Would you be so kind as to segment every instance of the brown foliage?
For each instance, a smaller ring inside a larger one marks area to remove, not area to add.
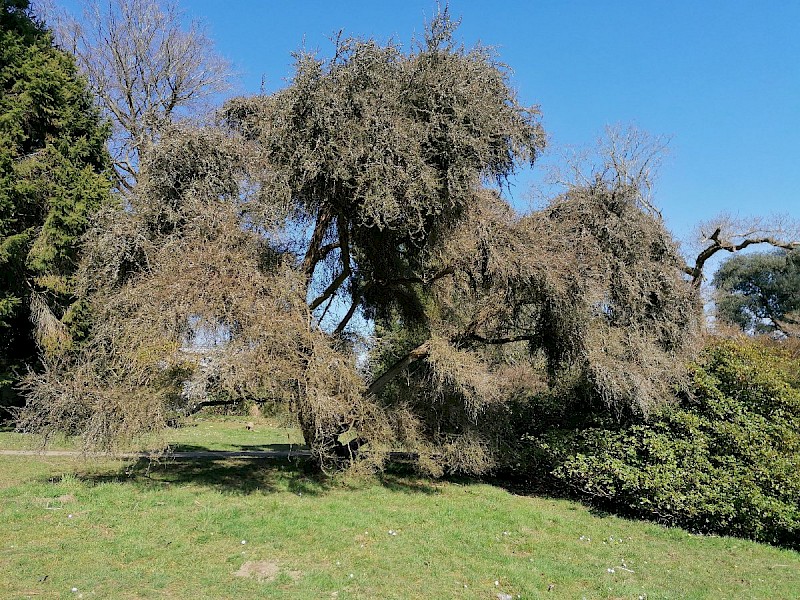
[[[532,161],[544,144],[536,109],[519,105],[502,68],[487,49],[464,50],[451,42],[452,24],[444,13],[432,23],[422,44],[409,53],[368,40],[340,40],[330,62],[299,54],[296,76],[288,88],[271,96],[234,100],[223,111],[227,129],[172,130],[147,158],[129,206],[106,215],[89,242],[82,278],[96,321],[88,343],[28,380],[29,404],[20,421],[22,428],[79,432],[90,443],[107,445],[164,423],[169,413],[192,410],[210,398],[233,402],[267,400],[289,404],[320,463],[357,452],[372,466],[380,466],[389,450],[401,448],[418,453],[420,467],[433,475],[448,471],[484,472],[508,458],[513,404],[555,385],[603,402],[617,413],[640,414],[671,397],[698,323],[696,293],[684,279],[674,243],[644,194],[648,186],[647,169],[624,163],[620,152],[596,175],[571,187],[544,209],[521,218],[488,182],[501,182],[520,161]],[[377,333],[367,374],[358,369],[351,320],[357,312],[375,324]],[[342,307],[332,324],[324,320],[334,301]]]
[[[635,180],[627,182],[612,169],[588,186],[574,186],[541,211],[519,218],[495,192],[479,192],[462,222],[432,256],[427,287],[417,283],[416,292],[424,309],[424,326],[415,334],[417,359],[404,367],[405,374],[382,394],[390,414],[399,406],[404,412],[402,426],[410,428],[446,469],[488,467],[508,457],[509,432],[514,418],[511,401],[535,395],[550,387],[580,398],[589,406],[603,405],[618,417],[646,417],[651,409],[674,399],[678,389],[685,386],[685,363],[693,354],[701,314],[696,292],[683,275],[681,258],[659,215],[640,202],[642,189]],[[390,347],[410,344],[399,317],[395,320],[398,332],[389,331],[385,342]],[[433,274],[447,271],[451,274],[437,279]],[[462,452],[456,461],[452,452],[455,447]],[[466,458],[483,456],[477,463]]]
[[[303,423],[310,431],[329,428],[331,419],[338,422],[357,407],[361,382],[356,376],[352,357],[334,350],[321,331],[314,327],[304,297],[305,283],[293,264],[269,245],[269,238],[243,228],[240,211],[241,146],[230,138],[209,130],[176,132],[156,150],[144,171],[130,211],[119,211],[110,227],[100,227],[85,266],[84,279],[91,298],[95,321],[90,342],[70,359],[51,365],[43,374],[32,374],[28,380],[29,402],[20,422],[22,428],[44,431],[59,428],[82,434],[88,443],[106,447],[164,423],[171,410],[194,400],[188,392],[202,388],[227,398],[242,400],[250,398],[298,402],[298,412],[314,415]]]
[[[601,180],[588,188],[572,189],[546,209],[544,213],[574,259],[572,284],[567,299],[560,303],[559,316],[554,319],[545,346],[551,358],[570,357],[582,364],[587,381],[607,404],[618,411],[631,410],[644,413],[674,396],[674,386],[680,382],[685,360],[694,348],[693,339],[699,329],[700,308],[696,293],[682,276],[682,260],[676,245],[660,219],[639,207],[637,186],[613,184]]]
[[[462,221],[483,178],[502,182],[522,160],[532,162],[545,143],[537,108],[521,106],[509,85],[504,69],[487,49],[466,50],[456,46],[450,37],[453,26],[444,12],[430,25],[425,41],[408,54],[393,44],[382,46],[372,40],[338,39],[333,59],[325,61],[304,53],[296,56],[296,73],[290,86],[274,95],[237,99],[227,103],[224,113],[228,122],[245,137],[256,142],[264,168],[263,184],[293,207],[295,218],[313,232],[303,245],[303,268],[313,288],[312,309],[322,306],[335,296],[373,316],[389,304],[405,307],[408,318],[420,308],[407,290],[408,283],[425,277],[430,248]],[[347,310],[338,330],[345,328],[352,313]]]

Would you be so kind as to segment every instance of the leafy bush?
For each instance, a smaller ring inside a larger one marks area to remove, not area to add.
[[[577,491],[617,510],[700,531],[735,535],[792,547],[800,547],[800,387],[797,375],[800,362],[794,352],[757,342],[728,340],[711,343],[692,370],[694,394],[676,406],[664,410],[649,422],[616,429],[597,427],[552,433],[537,437],[538,456],[546,456],[555,479]]]

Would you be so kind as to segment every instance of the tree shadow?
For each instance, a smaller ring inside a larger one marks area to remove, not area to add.
[[[113,482],[146,488],[168,488],[174,486],[201,486],[216,490],[224,494],[241,495],[286,492],[300,493],[312,496],[322,494],[332,487],[332,482],[315,468],[307,458],[287,459],[243,458],[224,458],[176,459],[166,455],[162,458],[141,458],[125,465],[121,469],[110,472],[86,472],[76,474],[79,480],[90,485]]]
[[[215,490],[227,495],[240,495],[282,493],[288,492],[308,496],[321,496],[335,489],[353,488],[376,483],[398,493],[434,495],[440,492],[436,482],[420,477],[407,464],[391,465],[387,470],[364,479],[348,479],[347,472],[327,473],[320,471],[318,465],[308,457],[276,458],[237,457],[215,458],[175,458],[167,454],[160,458],[141,458],[125,464],[120,469],[99,471],[89,468],[75,475],[78,480],[89,485],[108,483],[124,484],[147,489],[168,489],[174,486],[199,486]],[[189,450],[207,451],[205,448],[189,446]],[[264,449],[281,449],[265,445]],[[50,479],[50,483],[58,483],[59,479]]]
[[[408,463],[389,463],[383,472],[376,474],[375,479],[384,487],[394,492],[409,494],[422,494],[430,496],[439,494],[440,490],[435,481],[427,478],[420,477]],[[447,481],[442,478],[442,482]]]
[[[505,490],[509,493],[518,496],[535,497],[550,500],[563,500],[581,503],[590,510],[595,510],[590,499],[563,485],[554,479],[543,475],[538,477],[524,477],[504,473],[484,478],[483,482]]]
[[[274,444],[226,444],[227,448],[223,451],[228,451],[259,452],[263,451],[284,452],[299,452],[306,451],[307,447],[303,445],[283,443],[276,443]],[[211,452],[220,450],[206,446],[180,443],[178,444],[169,444],[169,452]]]
[[[437,495],[440,490],[434,486],[421,480],[413,480],[391,475],[381,475],[376,478],[382,486],[394,492],[409,494],[421,494],[430,496]]]

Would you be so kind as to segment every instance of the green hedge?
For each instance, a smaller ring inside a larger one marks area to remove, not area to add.
[[[694,397],[664,411],[649,422],[618,429],[596,428],[548,433],[537,437],[536,450],[540,463],[545,455],[555,479],[583,495],[592,497],[617,510],[700,531],[740,536],[796,548],[800,546],[800,388],[798,384],[799,360],[783,350],[748,340],[715,342],[707,348],[693,371]]]

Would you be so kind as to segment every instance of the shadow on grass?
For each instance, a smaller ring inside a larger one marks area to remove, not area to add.
[[[224,494],[238,495],[263,494],[287,492],[309,496],[320,496],[332,490],[358,487],[379,484],[394,492],[400,493],[433,495],[440,492],[431,481],[420,478],[407,465],[393,466],[383,473],[364,478],[349,478],[347,473],[326,474],[320,471],[315,463],[306,457],[287,459],[232,458],[220,459],[190,459],[180,460],[167,457],[161,460],[139,459],[115,471],[78,473],[75,478],[89,485],[113,483],[156,489],[167,489],[172,486],[201,486],[216,490]],[[269,446],[262,449],[282,449]],[[190,446],[191,451],[199,448]]]
[[[435,480],[419,476],[410,463],[402,462],[389,463],[384,471],[375,475],[375,480],[384,487],[394,492],[400,493],[413,494],[435,495],[440,492]],[[451,480],[444,478],[437,481],[446,482]]]
[[[560,485],[557,480],[544,474],[534,477],[522,476],[505,472],[482,478],[485,483],[501,488],[516,496],[529,496],[552,500],[559,500],[580,501],[586,499],[564,485]]]
[[[242,444],[225,444],[225,451],[272,451],[289,452],[302,451],[306,450],[306,446],[295,444],[278,443],[276,444],[248,445]],[[170,444],[169,448],[171,452],[208,452],[220,450],[218,448],[212,448],[207,446],[187,444]]]
[[[167,457],[160,460],[140,459],[127,465],[118,471],[101,473],[84,473],[77,475],[80,480],[90,485],[113,482],[146,488],[164,489],[173,486],[200,486],[217,490],[224,494],[243,495],[258,493],[294,492],[312,496],[323,493],[332,487],[331,482],[307,459],[301,458],[289,460],[245,459],[230,458],[224,459],[202,459],[178,460]]]
[[[538,477],[531,478],[508,475],[504,477],[494,477],[486,478],[485,482],[496,487],[501,488],[514,495],[557,501],[567,501],[579,504],[586,508],[589,513],[595,517],[604,518],[612,516],[637,520],[646,520],[636,513],[628,512],[597,499],[586,496],[562,484],[552,477],[543,474]]]

